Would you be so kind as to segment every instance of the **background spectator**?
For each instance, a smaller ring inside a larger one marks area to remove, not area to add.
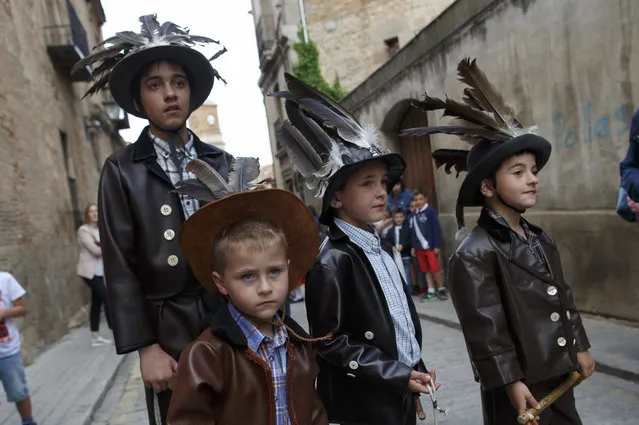
[[[410,202],[413,198],[413,193],[410,189],[406,189],[402,180],[399,180],[394,186],[388,198],[387,205],[388,210],[392,211],[396,209],[402,209],[406,215],[409,213],[409,208]]]

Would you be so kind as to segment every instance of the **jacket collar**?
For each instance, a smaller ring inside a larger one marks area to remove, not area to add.
[[[493,237],[503,242],[507,242],[511,240],[512,237],[511,230],[497,222],[491,217],[486,209],[482,208],[477,224],[484,229]],[[541,228],[533,224],[522,218],[528,226],[532,232],[536,234],[541,240],[548,244],[553,244],[552,241]]]
[[[336,225],[334,220],[331,220],[331,222],[328,227],[327,235],[330,240],[333,241],[347,240],[348,236]]]
[[[134,149],[133,158],[134,162],[144,161],[146,162],[150,159],[156,159],[157,155],[154,147],[153,142],[148,133],[150,126],[146,126],[142,131],[138,139],[134,144]],[[206,157],[212,157],[224,155],[224,151],[216,147],[202,142],[194,133],[190,133],[193,135],[193,140],[194,146],[199,158]]]
[[[211,315],[210,324],[211,331],[215,336],[232,345],[244,349],[248,348],[247,339],[240,327],[232,316],[225,302],[218,307],[216,312]],[[288,339],[292,342],[303,342],[294,333],[303,338],[311,338],[306,331],[287,314],[283,321],[285,325],[294,332],[288,332]]]

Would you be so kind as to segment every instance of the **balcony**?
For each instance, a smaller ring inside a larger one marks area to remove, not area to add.
[[[276,38],[274,20],[273,14],[265,14],[260,17],[256,26],[256,39],[257,43],[260,66],[263,70],[265,64],[273,58],[276,48]]]
[[[75,11],[69,0],[66,1],[68,23],[57,25],[49,25],[44,28],[47,46],[47,51],[56,69],[69,78],[69,80],[74,82],[81,81],[89,81],[90,73],[90,68],[86,67],[72,75],[70,71],[76,62],[85,57],[89,54],[89,50],[86,32]]]

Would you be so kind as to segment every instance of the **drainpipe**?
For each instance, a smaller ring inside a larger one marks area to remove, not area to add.
[[[302,0],[298,0],[300,12],[303,32],[304,42],[304,43],[308,43],[308,34],[306,18],[304,5],[304,1]]]

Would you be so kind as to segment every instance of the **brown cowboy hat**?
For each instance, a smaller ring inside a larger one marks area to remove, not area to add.
[[[319,234],[317,224],[314,217],[306,205],[293,193],[280,189],[255,189],[257,190],[239,192],[210,203],[197,210],[185,223],[179,235],[180,246],[187,258],[199,282],[208,290],[214,293],[218,292],[212,277],[212,250],[215,239],[219,237],[223,231],[239,221],[251,219],[266,220],[281,228],[285,235],[288,243],[289,269],[289,290],[296,288],[315,261],[319,250]]]

